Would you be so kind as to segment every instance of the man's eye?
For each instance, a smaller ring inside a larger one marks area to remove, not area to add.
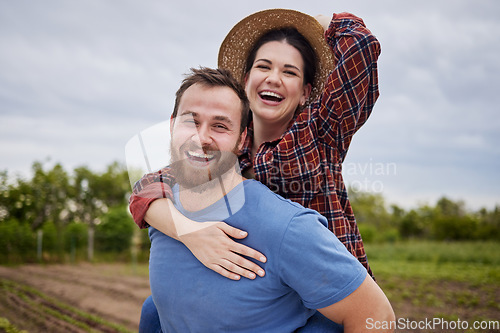
[[[192,119],[185,119],[183,120],[183,124],[191,126],[195,126],[199,123],[198,122],[191,118]]]
[[[214,127],[217,129],[222,130],[226,130],[228,129],[227,126],[226,126],[222,124],[216,124]]]

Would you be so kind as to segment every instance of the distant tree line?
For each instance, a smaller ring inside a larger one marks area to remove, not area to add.
[[[147,243],[147,234],[139,233],[127,210],[127,205],[130,188],[127,171],[124,166],[116,162],[109,165],[103,173],[94,172],[84,166],[75,168],[70,175],[59,163],[48,169],[40,162],[35,162],[32,166],[32,177],[28,179],[17,176],[13,177],[6,171],[0,173],[0,263],[38,262],[58,262],[80,260],[98,260],[102,258],[130,257],[132,244]]]
[[[475,211],[467,210],[465,201],[453,201],[446,197],[440,198],[434,206],[428,205],[421,205],[416,208],[406,210],[396,205],[387,205],[382,194],[362,192],[350,190],[349,196],[362,237],[365,242],[376,242],[418,239],[445,241],[486,240],[500,241],[500,206],[496,206],[491,210],[484,208]]]
[[[128,211],[127,204],[131,189],[126,168],[118,162],[111,163],[104,172],[95,172],[84,166],[75,168],[70,174],[59,164],[47,168],[40,162],[34,162],[32,168],[32,175],[29,179],[10,176],[7,171],[0,172],[0,264],[31,262],[64,262],[80,260],[127,260],[134,256],[147,261],[149,245],[147,232],[136,227]],[[500,241],[500,206],[490,210],[484,208],[477,211],[468,211],[463,201],[453,201],[443,196],[434,206],[424,205],[409,210],[393,205],[388,206],[381,194],[355,191],[351,189],[349,195],[364,242],[391,242],[410,239],[443,240],[457,241],[466,240],[489,240]]]

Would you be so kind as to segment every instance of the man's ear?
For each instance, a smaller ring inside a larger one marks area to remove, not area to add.
[[[244,145],[246,139],[247,133],[247,128],[245,128],[243,132],[240,135],[240,140],[238,146],[238,151],[241,151]]]
[[[170,118],[170,133],[172,133],[175,120],[175,119],[172,115]]]

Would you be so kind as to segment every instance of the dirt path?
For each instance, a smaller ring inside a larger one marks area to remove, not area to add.
[[[18,328],[27,330],[31,332],[87,332],[91,330],[98,332],[119,332],[125,330],[102,322],[101,318],[108,322],[114,323],[133,332],[137,332],[142,302],[150,294],[148,274],[136,275],[131,274],[131,265],[115,264],[80,264],[78,265],[52,265],[48,266],[28,265],[14,268],[0,267],[0,317],[5,317]]]

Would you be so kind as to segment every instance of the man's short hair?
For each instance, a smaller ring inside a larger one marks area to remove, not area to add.
[[[199,69],[191,68],[191,72],[184,78],[180,87],[176,93],[176,98],[172,118],[177,117],[178,109],[182,97],[185,91],[191,86],[197,83],[207,87],[227,87],[233,90],[239,98],[241,102],[241,112],[240,135],[247,126],[250,109],[249,102],[244,88],[231,74],[228,70],[222,69],[214,69],[206,67],[200,67]]]

